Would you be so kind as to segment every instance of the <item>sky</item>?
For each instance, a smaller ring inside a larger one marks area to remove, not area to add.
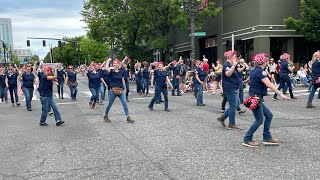
[[[55,38],[72,37],[86,34],[85,28],[85,23],[81,21],[82,19],[80,12],[83,6],[83,0],[1,0],[0,11],[0,18],[11,18],[13,31],[13,41],[14,47],[21,48],[27,48],[27,37],[38,37]],[[40,58],[44,58],[49,51],[48,43],[53,45],[51,46],[58,46],[58,41],[46,41],[47,47],[42,47],[42,40],[30,40],[32,53],[40,56]]]

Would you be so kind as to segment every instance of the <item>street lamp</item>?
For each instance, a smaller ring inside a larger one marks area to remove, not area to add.
[[[191,35],[190,33],[191,41],[191,53],[190,58],[192,62],[195,60],[195,26],[195,17],[197,12],[199,8],[200,2],[197,0],[185,0],[184,3],[183,8],[184,6],[184,11],[189,14],[191,18],[190,25]]]

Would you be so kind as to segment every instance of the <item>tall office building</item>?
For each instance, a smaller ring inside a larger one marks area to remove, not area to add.
[[[13,47],[13,42],[12,29],[11,18],[0,18],[0,40],[3,41],[8,48]],[[1,50],[3,48],[2,46],[2,41],[1,43],[1,48],[0,46]]]

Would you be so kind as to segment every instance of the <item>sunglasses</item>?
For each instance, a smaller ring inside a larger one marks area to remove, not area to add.
[[[13,69],[8,69],[11,70],[15,70]]]

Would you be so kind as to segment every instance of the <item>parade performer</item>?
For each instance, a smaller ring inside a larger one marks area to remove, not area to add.
[[[69,64],[66,78],[65,83],[66,84],[69,86],[70,90],[70,95],[72,100],[75,101],[77,96],[77,89],[78,91],[77,84],[78,86],[77,79],[77,71],[75,71],[73,66]]]
[[[315,93],[320,86],[320,53],[319,51],[315,53],[315,61],[314,61],[310,64],[312,68],[310,69],[312,70],[313,84],[311,88],[310,93],[308,99],[307,106],[305,107],[310,108],[314,108],[316,107],[312,105],[312,103],[314,96]]]
[[[24,94],[26,102],[26,106],[28,111],[32,111],[31,103],[32,101],[34,90],[34,86],[35,84],[37,90],[38,88],[36,84],[36,80],[35,76],[32,72],[32,69],[30,65],[29,64],[26,68],[26,72],[21,75],[18,79],[21,81],[22,81],[22,90]]]

